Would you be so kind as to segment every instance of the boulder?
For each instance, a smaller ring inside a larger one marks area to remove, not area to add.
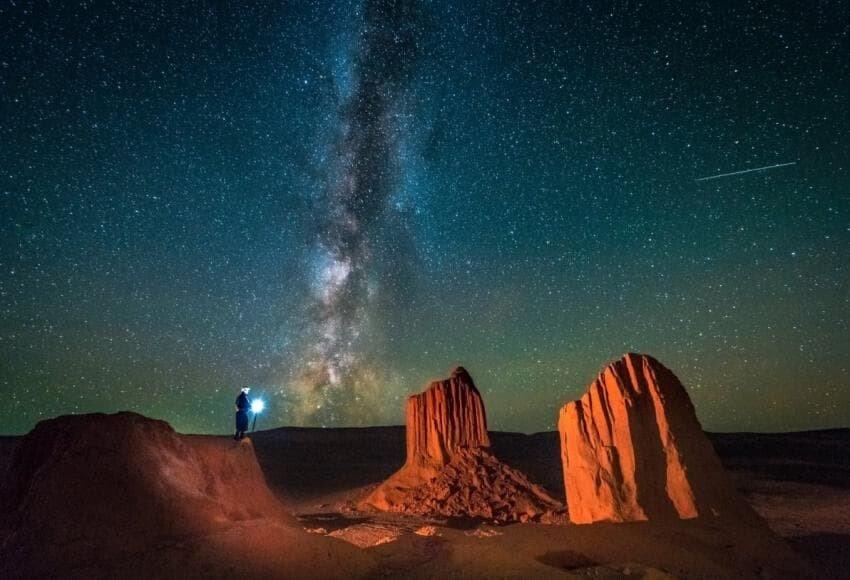
[[[676,376],[653,357],[645,355],[627,354],[603,370],[580,399],[566,404],[561,410],[558,424],[567,503],[571,521],[577,523],[635,521],[662,518],[694,518],[700,516],[722,516],[749,511],[734,489],[709,441],[702,430],[687,392]]]

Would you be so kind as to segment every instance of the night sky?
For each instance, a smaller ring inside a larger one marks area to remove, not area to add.
[[[606,363],[627,351],[651,353],[683,379],[706,430],[776,431],[850,425],[850,5],[846,2],[426,2],[378,0],[327,2],[15,2],[0,9],[0,433],[22,433],[55,414],[130,409],[167,420],[181,431],[227,432],[238,387],[246,383],[269,404],[259,426],[400,424],[405,396],[463,363],[482,390],[492,430],[553,430],[558,407],[579,395]],[[699,181],[720,174],[790,163],[770,169]]]

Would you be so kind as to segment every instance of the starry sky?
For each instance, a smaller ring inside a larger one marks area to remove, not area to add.
[[[652,354],[673,370],[688,388],[706,430],[778,431],[850,425],[850,4],[845,1],[785,2],[469,2],[386,0],[302,2],[14,1],[0,5],[0,296],[0,433],[25,433],[39,420],[60,414],[130,409],[170,421],[180,431],[225,432],[231,428],[234,398],[243,383],[269,404],[259,426],[400,424],[405,396],[463,363],[482,390],[492,429],[530,432],[553,429],[558,407],[579,396],[605,364],[628,350]],[[788,163],[792,165],[701,181],[703,177]]]

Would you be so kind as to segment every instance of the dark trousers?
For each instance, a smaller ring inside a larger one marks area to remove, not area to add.
[[[236,432],[234,438],[237,439],[242,439],[245,435],[248,429],[249,421],[248,410],[238,410],[235,417],[236,421]]]

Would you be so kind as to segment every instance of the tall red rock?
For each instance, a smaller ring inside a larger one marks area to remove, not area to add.
[[[448,379],[432,382],[425,391],[408,398],[406,408],[406,461],[402,467],[361,502],[361,507],[423,515],[470,516],[504,521],[532,519],[561,506],[542,489],[490,454],[485,409],[480,394],[468,372],[462,367],[456,367]]]
[[[485,410],[481,397],[468,372],[461,366],[452,371],[450,378],[440,381],[433,381],[424,392],[409,397],[406,406],[406,431],[407,463],[411,464],[440,467],[448,463],[457,450],[464,448],[489,447]]]
[[[580,400],[568,403],[561,410],[558,424],[567,502],[571,522],[588,523],[599,521],[631,521],[673,517],[684,518],[726,515],[747,510],[728,479],[712,446],[702,430],[689,397],[678,378],[658,361],[647,355],[627,354],[603,370]]]

